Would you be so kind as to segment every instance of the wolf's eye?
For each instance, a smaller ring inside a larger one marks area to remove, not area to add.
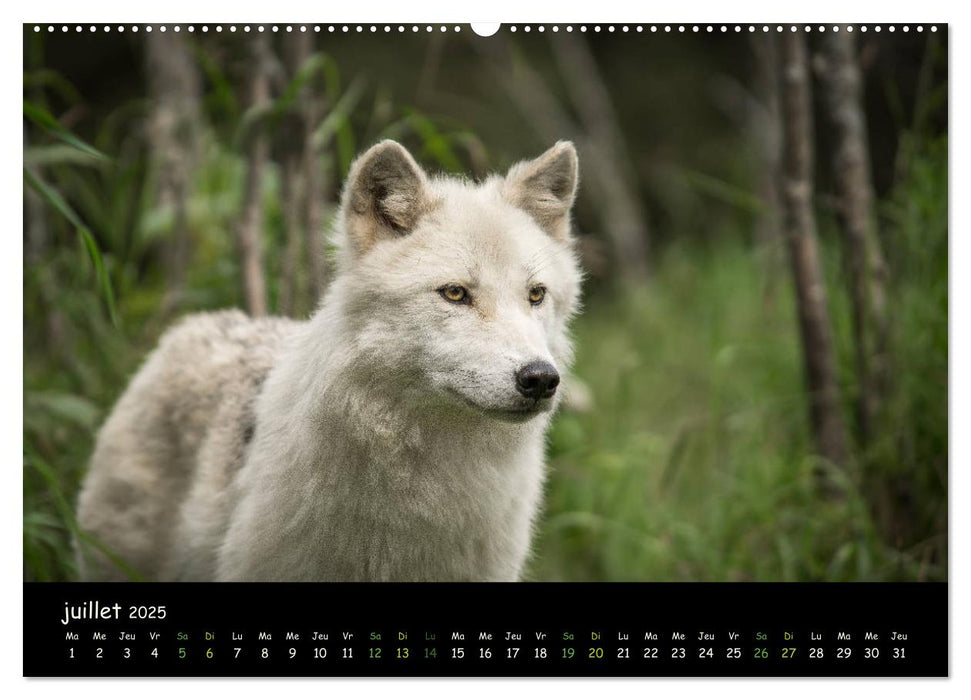
[[[437,291],[448,301],[454,303],[469,303],[469,294],[467,289],[461,285],[453,284],[449,284],[442,287]]]
[[[532,305],[537,306],[543,302],[547,291],[545,287],[540,285],[537,285],[530,288],[528,296],[529,301]]]

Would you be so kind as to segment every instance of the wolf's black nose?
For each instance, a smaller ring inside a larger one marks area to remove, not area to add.
[[[548,362],[537,360],[529,363],[520,368],[516,373],[516,383],[518,391],[525,397],[533,399],[549,398],[553,396],[559,383],[560,378],[555,368]]]

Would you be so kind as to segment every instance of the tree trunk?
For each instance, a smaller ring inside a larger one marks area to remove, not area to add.
[[[888,378],[888,335],[885,285],[886,269],[877,234],[867,134],[862,94],[862,80],[855,49],[854,35],[844,32],[826,34],[823,42],[824,62],[822,74],[828,114],[834,127],[836,148],[833,160],[838,206],[841,217],[844,248],[848,264],[848,280],[852,309],[856,365],[858,378],[857,417],[861,442],[867,444],[873,434],[874,418],[886,389]]]
[[[760,197],[765,205],[765,211],[759,218],[756,230],[756,241],[760,248],[775,249],[781,241],[779,213],[779,182],[781,175],[781,141],[778,44],[775,35],[753,35],[752,46],[756,61],[755,89],[762,110],[753,114],[750,120],[750,133],[757,143],[762,164],[759,183]]]
[[[845,466],[849,455],[846,430],[841,412],[839,391],[823,273],[821,268],[813,209],[812,105],[804,35],[786,33],[783,40],[781,112],[783,120],[783,152],[785,227],[796,294],[812,429],[818,454],[837,466]]]
[[[649,236],[643,206],[633,183],[637,181],[610,97],[587,43],[579,36],[567,34],[553,38],[551,45],[573,105],[580,118],[582,129],[589,143],[584,153],[588,167],[594,170],[591,185],[595,190],[605,212],[609,212],[603,219],[607,235],[612,244],[616,261],[627,276],[636,279],[644,279],[647,271]]]
[[[292,109],[279,131],[278,142],[280,146],[282,166],[283,213],[285,225],[286,239],[280,283],[279,309],[284,315],[295,316],[303,302],[303,248],[306,211],[304,204],[310,194],[307,190],[304,150],[310,146],[307,142],[307,103],[310,91],[305,85],[296,98]],[[293,79],[310,56],[313,36],[305,33],[288,38],[285,56],[289,78]]]
[[[302,223],[303,217],[302,205],[303,201],[303,174],[300,168],[300,156],[298,152],[290,151],[284,155],[282,167],[282,207],[286,239],[282,264],[282,272],[280,280],[279,305],[279,313],[291,317],[296,315],[301,296]]]
[[[774,34],[765,35],[759,34],[750,38],[755,61],[755,92],[757,96],[759,109],[752,109],[749,121],[749,135],[757,145],[761,165],[758,177],[758,192],[764,208],[756,223],[755,242],[758,256],[765,271],[763,287],[763,307],[767,310],[773,305],[780,280],[777,272],[784,263],[784,247],[781,224],[780,182],[782,177],[781,154],[781,135],[778,40]]]
[[[168,291],[163,306],[170,309],[178,303],[192,253],[187,211],[192,174],[196,160],[199,125],[200,80],[195,63],[185,47],[182,37],[172,33],[153,32],[146,37],[147,69],[152,108],[148,129],[150,156],[155,178],[155,207],[171,212],[172,220],[169,243],[165,256]]]
[[[236,230],[236,235],[245,306],[250,315],[259,316],[267,314],[266,289],[263,268],[261,240],[263,226],[262,181],[269,155],[269,144],[264,125],[255,124],[249,138],[247,156],[243,208]],[[248,43],[250,50],[250,108],[264,105],[270,101],[270,47],[267,37],[258,35],[253,37]]]
[[[309,261],[309,289],[313,304],[317,303],[326,286],[327,275],[321,205],[324,195],[321,173],[320,155],[313,144],[313,134],[323,115],[323,106],[313,90],[307,90],[302,102],[304,114],[303,155],[303,165],[305,194],[304,207],[304,229],[306,237],[306,248]],[[308,47],[308,56],[312,51],[312,38],[307,35],[311,42]]]

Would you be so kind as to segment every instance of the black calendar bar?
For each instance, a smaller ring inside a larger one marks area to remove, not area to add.
[[[947,676],[947,583],[823,584],[545,584],[26,584],[24,588],[24,675],[29,676],[487,676]]]

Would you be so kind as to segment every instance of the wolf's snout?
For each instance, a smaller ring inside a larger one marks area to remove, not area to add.
[[[560,380],[558,372],[549,362],[538,360],[529,363],[520,368],[516,373],[516,385],[519,392],[524,396],[531,399],[549,398],[554,395]]]

